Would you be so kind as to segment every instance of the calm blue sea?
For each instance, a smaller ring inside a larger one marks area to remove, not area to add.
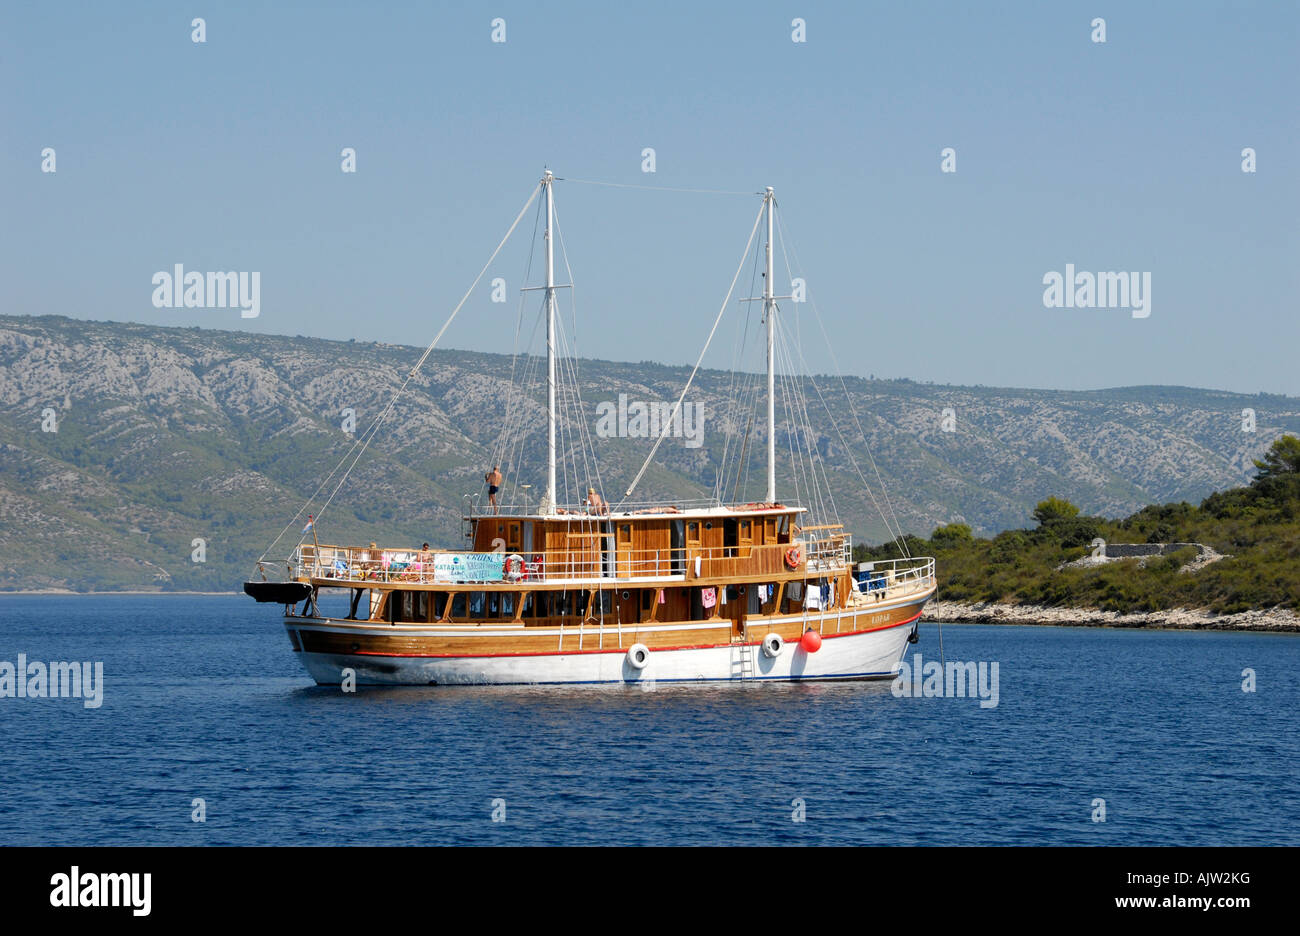
[[[982,709],[977,698],[894,698],[887,683],[631,688],[419,688],[342,693],[316,687],[301,671],[273,608],[230,597],[42,597],[0,596],[0,659],[103,661],[104,704],[88,710],[77,700],[0,698],[0,844],[14,844],[958,844],[1300,844],[1300,636],[946,625],[942,631],[946,659],[999,663],[999,705]],[[914,652],[939,657],[938,626],[927,622]],[[205,800],[206,822],[191,821],[194,799]],[[1256,671],[1256,692],[1241,691],[1246,668]],[[504,800],[504,821],[491,821],[495,799]],[[1105,822],[1093,822],[1097,799],[1105,800]]]

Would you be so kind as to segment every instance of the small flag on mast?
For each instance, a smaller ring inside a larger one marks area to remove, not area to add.
[[[314,525],[314,519],[312,515],[310,515],[307,523],[302,530],[300,534],[304,535],[311,531]]]

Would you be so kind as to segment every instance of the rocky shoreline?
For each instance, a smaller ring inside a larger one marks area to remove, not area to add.
[[[931,601],[926,605],[925,618],[932,621],[1010,625],[1085,626],[1127,628],[1300,632],[1300,613],[1287,609],[1277,608],[1249,611],[1233,614],[1215,614],[1205,610],[1178,609],[1150,612],[1123,613],[1087,608],[1071,608],[995,603],[973,603],[942,601]]]

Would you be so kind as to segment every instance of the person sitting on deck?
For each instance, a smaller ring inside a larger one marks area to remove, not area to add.
[[[608,509],[600,495],[596,492],[594,488],[588,488],[587,497],[585,502],[589,513],[600,514],[608,514]]]

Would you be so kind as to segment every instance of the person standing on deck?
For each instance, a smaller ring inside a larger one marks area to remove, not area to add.
[[[493,508],[495,513],[499,513],[499,506],[497,500],[497,495],[503,480],[503,476],[497,464],[492,470],[485,474],[485,481],[488,486],[488,497],[489,503]]]

